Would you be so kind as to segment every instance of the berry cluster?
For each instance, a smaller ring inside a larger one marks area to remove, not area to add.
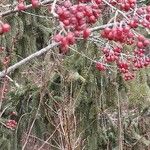
[[[150,58],[145,56],[143,57],[136,57],[133,59],[134,67],[138,69],[146,67],[149,65],[150,65]]]
[[[148,46],[150,43],[150,41],[143,36],[141,35],[140,34],[137,38],[137,49],[136,49],[133,51],[134,55],[133,61],[134,65],[136,68],[140,68],[147,67],[150,63],[150,58],[147,56],[145,56],[145,50],[146,52],[145,47]]]
[[[131,63],[130,61],[122,58],[121,58],[117,61],[117,65],[119,69],[119,70],[123,75],[124,80],[128,81],[126,80],[132,80],[135,76],[133,72],[134,71],[130,69],[133,67],[130,67]]]
[[[83,3],[76,5],[71,5],[73,4],[69,1],[65,1],[61,6],[58,6],[56,12],[58,15],[59,20],[62,22],[65,28],[71,30],[73,33],[74,31],[76,35],[78,35],[84,30],[88,27],[88,24],[92,24],[95,23],[100,15],[100,10],[98,6],[93,4],[89,5],[81,4]]]
[[[60,44],[60,51],[65,54],[68,50],[69,46],[75,44],[76,40],[76,36],[73,32],[69,32],[64,36],[60,34],[57,34],[54,38],[55,42],[61,43]],[[84,39],[86,39],[90,36],[91,32],[92,31],[88,28],[86,28],[86,29],[82,31],[82,35]]]
[[[137,18],[139,24],[143,25],[142,26],[147,28],[150,29],[150,6],[145,6],[147,7],[141,7],[137,9],[135,17]]]
[[[127,71],[127,72],[123,74],[123,77],[125,81],[134,79],[135,76],[134,73],[133,73],[129,71]]]
[[[137,39],[137,43],[136,44],[139,49],[142,49],[146,47],[150,44],[150,41],[143,36],[144,35],[138,35]]]
[[[124,11],[129,11],[130,9],[135,7],[136,1],[137,0],[125,0],[127,1],[121,0],[111,0],[110,3],[114,6],[116,6],[120,9]]]
[[[101,32],[101,36],[108,39],[108,40],[112,40],[117,42],[117,41],[122,43],[133,44],[134,36],[134,35],[130,29],[130,27],[128,26],[115,26],[117,27],[114,27],[110,28],[112,27],[107,27]]]
[[[123,59],[120,58],[117,62],[117,66],[118,66],[120,72],[123,73],[127,73],[129,69],[129,62],[127,60]]]
[[[105,71],[107,69],[106,64],[112,62],[117,61],[119,57],[122,50],[120,47],[113,47],[115,48],[110,49],[112,48],[103,48],[102,51],[104,55],[103,59],[103,63],[101,62],[96,62],[96,69],[100,71]]]
[[[113,26],[107,27],[101,32],[101,36],[111,41],[119,42],[118,46],[127,44],[129,45],[133,45],[133,47],[138,47],[133,52],[131,51],[129,55],[123,53],[123,48],[111,46],[107,46],[107,48],[102,48],[103,56],[103,62],[96,62],[96,68],[100,71],[105,71],[108,67],[110,63],[115,62],[120,72],[122,73],[125,80],[129,80],[134,78],[134,73],[137,69],[149,66],[150,62],[150,58],[145,56],[145,51],[147,47],[150,43],[150,41],[141,35],[138,35],[132,31],[140,25],[145,27],[150,28],[150,6],[145,6],[136,9],[131,16],[132,10],[131,13],[126,14],[130,21],[121,20],[121,17],[116,16],[116,22]],[[61,2],[57,2],[56,6],[54,11],[56,12],[59,22],[64,32],[58,33],[53,39],[60,44],[60,53],[67,54],[69,46],[75,44],[78,37],[82,37],[83,39],[87,39],[91,34],[91,29],[89,29],[89,25],[96,23],[101,13],[101,9],[104,3],[102,0],[78,0],[78,4],[71,3],[70,0],[68,0]],[[108,3],[124,11],[128,11],[133,9],[136,4],[136,0],[110,0]],[[10,26],[7,24],[1,24],[0,29],[0,34],[10,31]],[[21,11],[26,9],[25,0],[18,0],[18,4],[17,8]],[[37,8],[40,4],[40,0],[30,0],[33,8]],[[8,64],[7,58],[4,62],[4,65]]]
[[[105,60],[105,62],[113,62],[119,59],[117,58],[119,57],[122,50],[120,47],[116,47],[114,48],[105,48],[102,50],[104,54],[105,58],[104,56]]]
[[[9,120],[6,121],[6,127],[11,129],[15,129],[17,125],[17,122],[14,120],[9,119]]]
[[[103,48],[102,51],[104,55],[103,58],[103,63],[101,62],[96,62],[96,69],[100,71],[104,71],[108,68],[105,66],[109,66],[106,64],[113,62],[115,62],[116,63],[119,70],[122,74],[124,79],[126,80],[130,80],[134,78],[135,77],[134,72],[135,71],[138,69],[146,67],[150,65],[150,58],[144,54],[146,50],[137,48],[139,49],[134,50],[134,54],[132,55],[127,55],[123,53],[122,52],[122,48],[118,47],[113,47],[115,48]],[[140,35],[136,38],[144,42],[146,40],[143,36]],[[146,43],[148,43],[147,41]]]
[[[73,45],[75,42],[75,36],[73,32],[69,32],[69,34],[68,32],[66,36],[60,35],[62,34],[57,34],[54,38],[55,42],[61,43],[60,44],[60,49],[61,53],[65,54],[68,50],[69,46],[69,45]]]
[[[105,64],[100,62],[96,62],[96,69],[100,71],[105,71],[106,69],[106,68]]]

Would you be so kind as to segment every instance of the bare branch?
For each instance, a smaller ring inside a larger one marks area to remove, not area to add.
[[[7,69],[7,74],[13,71],[18,68],[24,64],[25,64],[31,60],[39,56],[40,56],[48,51],[52,48],[57,46],[59,44],[57,43],[53,43],[44,48],[40,50],[35,53],[32,54],[19,62],[13,65]],[[5,71],[4,69],[1,73],[0,71],[0,78],[5,76]]]
[[[23,65],[30,61],[36,57],[40,56],[50,50],[50,49],[59,45],[59,43],[54,43],[52,44],[51,44],[44,48],[32,54],[19,62],[9,67],[7,70],[7,74],[13,71]],[[103,29],[107,27],[113,26],[113,23],[108,24],[104,25],[103,25],[92,28],[91,27],[91,31],[95,31]],[[4,71],[0,72],[0,78],[4,77],[5,76],[5,72],[6,70],[2,70]]]

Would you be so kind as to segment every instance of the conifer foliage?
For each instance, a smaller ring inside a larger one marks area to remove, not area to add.
[[[25,0],[5,0],[0,3],[0,82],[0,149],[3,150],[59,150],[94,150],[117,149],[121,150],[125,149],[150,150],[150,108],[149,110],[150,102],[150,6],[148,1],[128,0]]]

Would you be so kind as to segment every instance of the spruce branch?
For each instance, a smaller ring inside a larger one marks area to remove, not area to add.
[[[7,11],[0,13],[0,17],[4,17],[18,12],[20,11],[16,8],[18,7],[13,8],[15,9],[11,9]],[[41,5],[45,5],[46,4],[51,3],[55,0],[43,0],[41,3]],[[26,9],[31,9],[32,8],[32,4],[30,4],[26,6]]]

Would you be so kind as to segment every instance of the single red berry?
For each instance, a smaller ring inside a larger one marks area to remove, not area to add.
[[[147,39],[145,39],[144,42],[144,46],[148,46],[150,43],[150,41]]]
[[[8,23],[4,23],[6,24],[2,24],[2,29],[3,33],[9,32],[11,27],[10,26]]]
[[[143,42],[140,42],[140,40],[137,44],[138,49],[139,48],[143,48],[144,47]]]
[[[91,32],[92,31],[88,28],[86,28],[83,32],[83,38],[86,39],[90,36]]]
[[[85,15],[81,12],[77,12],[77,13],[76,15],[77,19],[82,19],[84,16]]]
[[[111,31],[111,29],[107,27],[107,28],[104,29],[104,33],[107,34],[109,34]]]
[[[137,37],[139,41],[142,41],[146,38],[142,35],[138,35],[138,37]]]
[[[75,38],[73,33],[71,32],[68,33],[66,38],[67,38],[69,44],[72,45],[75,43]]]
[[[40,5],[39,0],[31,0],[32,6],[34,8],[38,7]]]
[[[22,11],[26,9],[26,7],[22,1],[21,3],[19,3],[17,7],[19,11]]]

